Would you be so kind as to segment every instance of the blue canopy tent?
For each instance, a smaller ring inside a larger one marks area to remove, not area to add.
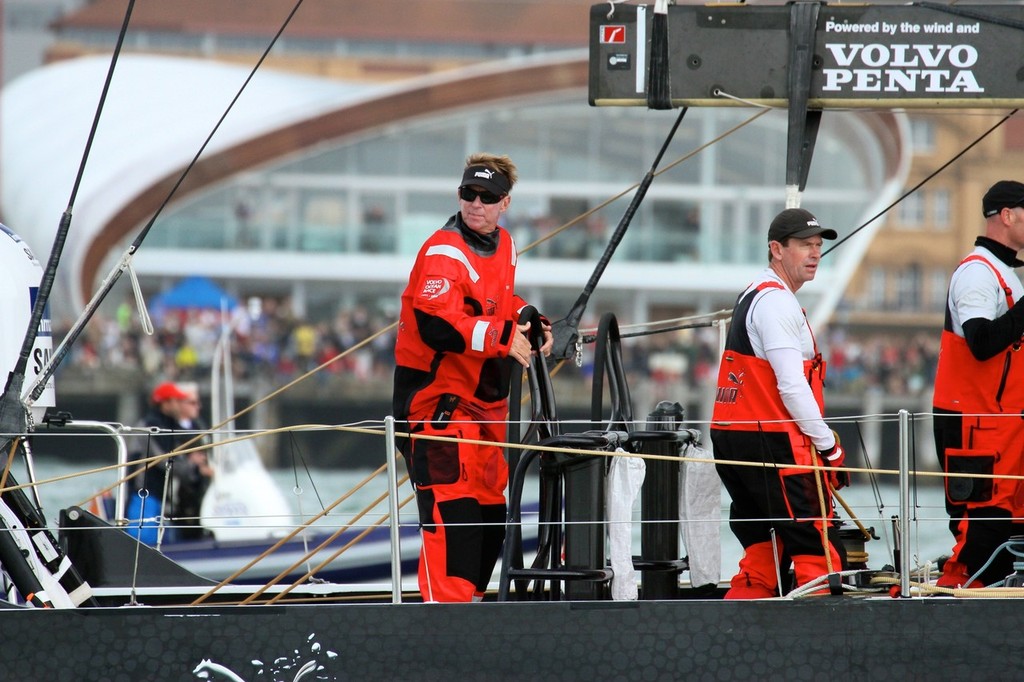
[[[225,291],[207,277],[197,276],[192,276],[184,279],[173,287],[158,294],[151,299],[150,308],[154,310],[183,309],[193,308],[221,310],[222,304],[229,312],[237,307],[238,303],[236,298]]]

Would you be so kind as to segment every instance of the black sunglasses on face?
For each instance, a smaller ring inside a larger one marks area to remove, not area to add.
[[[461,186],[459,189],[459,195],[461,199],[467,202],[473,202],[478,196],[483,204],[496,204],[506,195],[502,194],[500,195],[484,190],[476,190],[468,186]]]

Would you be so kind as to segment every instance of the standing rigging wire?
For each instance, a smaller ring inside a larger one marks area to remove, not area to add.
[[[49,362],[43,367],[28,394],[29,404],[39,398],[45,388],[45,385],[93,315],[102,301],[110,291],[125,269],[129,269],[134,279],[134,272],[131,268],[131,261],[156,221],[193,168],[228,115],[289,24],[304,0],[296,0],[295,4],[235,95],[194,156],[181,174],[151,218],[132,242],[106,277],[81,314],[54,352]],[[141,311],[145,309],[140,291],[136,286],[136,297]],[[4,424],[0,420],[0,433]],[[39,301],[35,307],[39,308]],[[27,362],[27,351],[25,357]]]
[[[99,122],[135,4],[135,0],[130,0],[124,17],[91,126],[67,206],[61,217],[47,264],[43,272],[20,353],[15,365],[8,375],[3,395],[0,399],[0,434],[19,434],[27,431],[29,414],[22,400],[22,390],[28,361],[37,337],[40,324],[55,280],[57,267],[69,232],[73,208],[81,183]],[[36,394],[32,399],[37,399],[44,389],[51,374],[41,375],[36,387]]]
[[[0,563],[26,601],[37,606],[75,607],[83,604],[96,605],[90,585],[69,562],[50,531],[36,501],[32,501],[9,472],[10,458],[4,470],[0,494]],[[47,265],[42,274],[20,353],[14,366],[9,373],[0,402],[0,432],[3,436],[1,449],[9,451],[11,459],[20,447],[31,472],[31,452],[24,434],[29,431],[31,414],[21,397],[28,360],[32,352],[55,278],[56,270],[70,227],[72,212],[103,108],[135,2],[130,0],[122,25],[66,209],[61,217]],[[46,387],[45,377],[39,384],[39,395]]]
[[[557,359],[565,359],[577,356],[578,326],[590,297],[630,223],[637,209],[642,202],[653,179],[658,165],[672,140],[688,109],[683,107],[650,168],[640,183],[634,196],[619,222],[584,289],[565,318],[556,322],[551,326],[554,337],[554,346],[551,356]]]
[[[959,159],[993,132],[1018,113],[1019,109],[1014,109],[951,158],[886,207],[877,213],[858,227],[852,230],[850,234],[840,239],[828,249],[822,252],[822,257],[826,256],[860,231],[885,214]]]
[[[846,241],[876,220],[887,213],[959,159],[993,132],[1018,113],[1020,109],[1013,109],[996,123],[948,160],[882,210],[856,228],[848,235],[839,239],[835,244],[821,253],[823,257],[836,249]],[[774,109],[766,107],[751,118],[717,138],[654,173],[655,178],[688,159],[700,151],[768,112]],[[528,251],[558,234],[565,229],[577,223],[581,218],[577,218],[554,230],[550,235],[533,243],[522,249],[521,253]],[[583,218],[624,195],[624,191],[612,199],[584,214]],[[713,314],[731,315],[731,309],[718,311]],[[649,327],[658,324],[660,321],[652,321],[640,326]],[[654,334],[673,329],[652,330],[644,334]],[[585,343],[590,342],[585,335],[580,340]],[[586,292],[588,299],[590,292]]]
[[[97,305],[109,292],[125,268],[129,270],[130,274],[134,276],[129,262],[163,210],[172,198],[243,91],[301,5],[303,0],[298,0],[273,39],[209,136],[148,223],[104,281],[100,289],[86,308],[82,318],[75,324],[54,352],[52,358],[29,391],[29,402],[36,400],[44,389],[46,381],[50,378],[58,365],[65,357],[96,309]],[[666,48],[668,35],[667,10],[671,0],[658,0],[654,10],[652,38],[652,55],[657,43],[662,43],[661,38],[665,38]],[[923,184],[923,182],[856,230],[853,235],[878,218]],[[655,65],[652,61],[649,86],[654,85]],[[615,4],[623,0],[609,0],[610,14],[614,12]],[[824,254],[829,253],[853,234],[841,240]],[[662,73],[667,86],[668,76],[666,70]],[[655,178],[668,168],[653,174]],[[4,416],[0,404],[0,418]],[[0,433],[3,423],[0,419]]]

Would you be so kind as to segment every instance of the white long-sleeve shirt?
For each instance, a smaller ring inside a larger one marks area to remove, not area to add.
[[[780,284],[783,288],[767,287],[758,292],[751,304],[746,319],[747,333],[755,356],[768,361],[775,374],[781,399],[802,432],[810,438],[818,450],[827,450],[835,444],[834,434],[825,422],[803,371],[803,361],[813,359],[816,351],[813,337],[804,312],[795,295],[770,267],[766,269],[747,291],[768,280]]]

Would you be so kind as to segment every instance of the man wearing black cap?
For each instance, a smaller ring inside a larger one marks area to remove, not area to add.
[[[718,472],[731,497],[730,526],[745,551],[725,598],[729,599],[767,598],[780,595],[779,571],[788,572],[788,564],[780,566],[781,557],[791,558],[797,585],[841,570],[844,552],[833,536],[831,489],[845,485],[845,474],[839,471],[845,455],[834,432],[824,423],[823,384],[825,365],[795,293],[816,275],[824,239],[837,239],[835,230],[823,228],[810,212],[794,207],[781,212],[772,222],[768,231],[769,265],[737,299],[720,365],[711,431]],[[827,555],[822,538],[825,515],[830,538]],[[751,462],[768,466],[730,465],[726,461]],[[823,465],[831,470],[806,468]]]
[[[1013,269],[1024,265],[1016,256],[1024,246],[1024,184],[1006,179],[994,184],[982,199],[986,235],[977,237],[974,249],[960,264],[951,277],[933,397],[934,425],[937,454],[943,471],[959,475],[946,479],[946,505],[955,542],[951,559],[945,562],[938,584],[945,587],[979,587],[1000,581],[1013,571],[1013,556],[1004,550],[993,556],[993,552],[1011,536],[1024,534],[1024,524],[1017,521],[1024,516],[1024,486],[1018,478],[967,477],[962,474],[1024,476],[1024,354],[1019,353],[1024,336],[1024,288]]]
[[[530,325],[517,325],[519,313],[527,304],[514,293],[517,252],[511,236],[497,222],[511,202],[510,192],[517,179],[516,167],[507,156],[477,154],[468,158],[458,190],[459,211],[421,247],[403,295],[396,345],[393,409],[396,419],[405,422],[413,437],[400,443],[416,493],[422,536],[418,586],[425,601],[476,601],[483,596],[503,544],[508,467],[499,444],[506,441],[505,424],[511,373],[529,365],[532,348],[526,334]],[[549,325],[544,321],[544,342],[540,351],[548,354],[553,343]],[[429,440],[418,436],[440,436],[447,440]]]

